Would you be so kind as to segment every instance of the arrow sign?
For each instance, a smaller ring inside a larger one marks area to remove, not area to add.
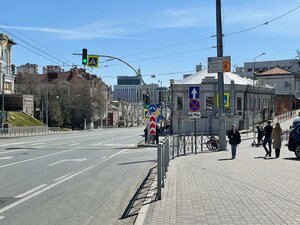
[[[156,133],[156,122],[155,124],[156,119],[155,114],[151,114],[150,117],[149,121],[150,120],[149,128],[150,126],[149,133],[151,135],[155,135]]]
[[[157,109],[157,106],[154,104],[150,104],[149,107],[149,111],[150,113],[154,113]]]
[[[199,99],[200,93],[200,87],[198,86],[193,86],[189,87],[189,98],[192,99]]]

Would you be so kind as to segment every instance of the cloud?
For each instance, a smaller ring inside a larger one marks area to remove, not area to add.
[[[162,12],[154,16],[152,20],[154,28],[186,28],[204,26],[208,26],[212,25],[214,21],[210,18],[215,18],[213,9],[209,7],[195,7],[197,8],[175,9],[169,9]]]
[[[115,39],[138,40],[142,40],[134,37],[123,36],[129,33],[129,30],[123,27],[119,27],[115,25],[102,23],[94,23],[83,26],[79,27],[70,29],[59,28],[47,27],[43,27],[21,26],[0,26],[0,28],[20,30],[29,31],[39,32],[52,33],[58,35],[58,38],[68,40],[83,40],[103,38]]]

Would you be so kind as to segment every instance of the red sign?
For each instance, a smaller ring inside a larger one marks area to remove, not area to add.
[[[151,114],[149,119],[150,121],[149,128],[150,126],[149,134],[151,135],[155,135],[156,133],[156,119],[155,114]]]

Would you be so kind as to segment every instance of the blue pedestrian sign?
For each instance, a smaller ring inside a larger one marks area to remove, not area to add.
[[[189,88],[189,99],[199,99],[200,95],[200,87],[198,86],[192,86],[190,87]]]
[[[157,109],[157,106],[154,104],[150,104],[148,108],[150,113],[154,113]]]

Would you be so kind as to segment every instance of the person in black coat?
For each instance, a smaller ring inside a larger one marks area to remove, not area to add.
[[[232,159],[235,159],[236,157],[236,153],[237,145],[240,144],[241,140],[240,134],[238,130],[236,129],[236,125],[234,124],[233,123],[232,128],[228,133],[229,144],[231,145]]]
[[[268,121],[267,124],[268,125],[264,127],[265,138],[263,144],[264,150],[265,148],[266,153],[265,157],[269,156],[270,157],[271,157],[272,147],[271,149],[272,142],[271,133],[272,135],[273,127],[271,125],[271,121]],[[269,151],[266,146],[268,143],[269,149]]]
[[[145,145],[147,143],[148,139],[148,130],[147,125],[144,130],[144,131]]]

